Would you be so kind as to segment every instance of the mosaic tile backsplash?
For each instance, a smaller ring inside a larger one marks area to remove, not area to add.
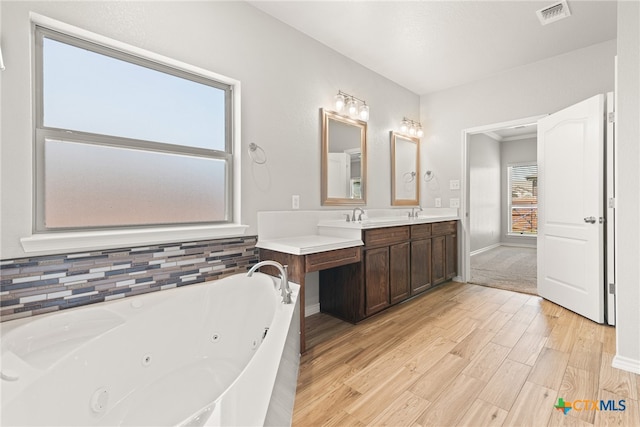
[[[120,249],[113,249],[70,254],[43,256],[0,261],[0,322],[95,303],[203,282],[246,271],[258,261],[259,252],[256,246],[257,236],[244,236],[239,238],[231,238]]]

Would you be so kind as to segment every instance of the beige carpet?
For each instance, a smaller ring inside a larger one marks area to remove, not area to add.
[[[525,293],[537,295],[537,258],[536,248],[528,248],[504,246],[500,246],[490,250],[471,256],[471,276],[470,283]]]

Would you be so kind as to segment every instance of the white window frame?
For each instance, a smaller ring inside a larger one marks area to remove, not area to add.
[[[525,234],[517,232],[512,231],[512,193],[511,168],[514,167],[537,166],[537,162],[523,162],[519,163],[511,163],[507,165],[507,169],[506,173],[507,177],[507,210],[508,222],[507,235],[510,237],[531,237],[535,238],[537,236],[537,232],[535,233],[529,233]],[[536,203],[535,205],[531,205],[531,207],[535,207],[537,210],[538,204]]]
[[[132,246],[169,242],[238,236],[243,234],[248,226],[241,224],[240,201],[241,179],[240,166],[241,162],[240,155],[241,128],[240,117],[240,81],[231,78],[99,35],[89,31],[31,12],[32,34],[34,45],[36,38],[36,27],[41,27],[140,58],[186,73],[222,83],[231,87],[232,118],[230,126],[231,139],[227,148],[231,155],[228,165],[230,183],[227,191],[229,195],[226,203],[230,213],[225,223],[213,224],[192,224],[161,226],[127,227],[86,230],[73,230],[50,232],[42,229],[41,214],[37,212],[39,191],[36,187],[40,172],[36,168],[37,158],[34,162],[33,211],[33,226],[31,235],[22,238],[21,243],[26,253],[45,251],[49,252]],[[44,138],[37,129],[42,116],[37,107],[38,102],[34,102],[33,120],[34,158],[41,151],[37,146]],[[42,95],[36,74],[36,48],[32,52],[34,98]]]

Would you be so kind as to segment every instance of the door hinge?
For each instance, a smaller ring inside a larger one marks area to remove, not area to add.
[[[612,197],[608,199],[608,207],[614,209],[616,208],[616,199],[613,197]]]
[[[607,115],[607,121],[610,123],[615,123],[615,112],[609,112]]]
[[[609,294],[615,295],[615,283],[609,283]]]

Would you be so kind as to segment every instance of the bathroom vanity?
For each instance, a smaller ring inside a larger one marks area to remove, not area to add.
[[[260,259],[277,261],[288,266],[289,280],[301,285],[300,292],[301,301],[305,302],[305,285],[310,273],[318,275],[318,284],[320,311],[352,323],[356,323],[385,309],[417,295],[456,276],[457,272],[457,233],[458,221],[457,210],[449,211],[443,209],[414,218],[398,215],[404,211],[393,210],[394,215],[373,217],[354,222],[343,219],[346,215],[338,211],[260,212],[258,218]],[[306,351],[304,321],[306,304],[301,304],[301,353]]]
[[[367,229],[362,230],[363,247],[360,262],[348,264],[320,271],[320,303],[321,311],[350,322],[356,323],[391,306],[421,293],[456,276],[457,272],[457,221],[447,221]]]

